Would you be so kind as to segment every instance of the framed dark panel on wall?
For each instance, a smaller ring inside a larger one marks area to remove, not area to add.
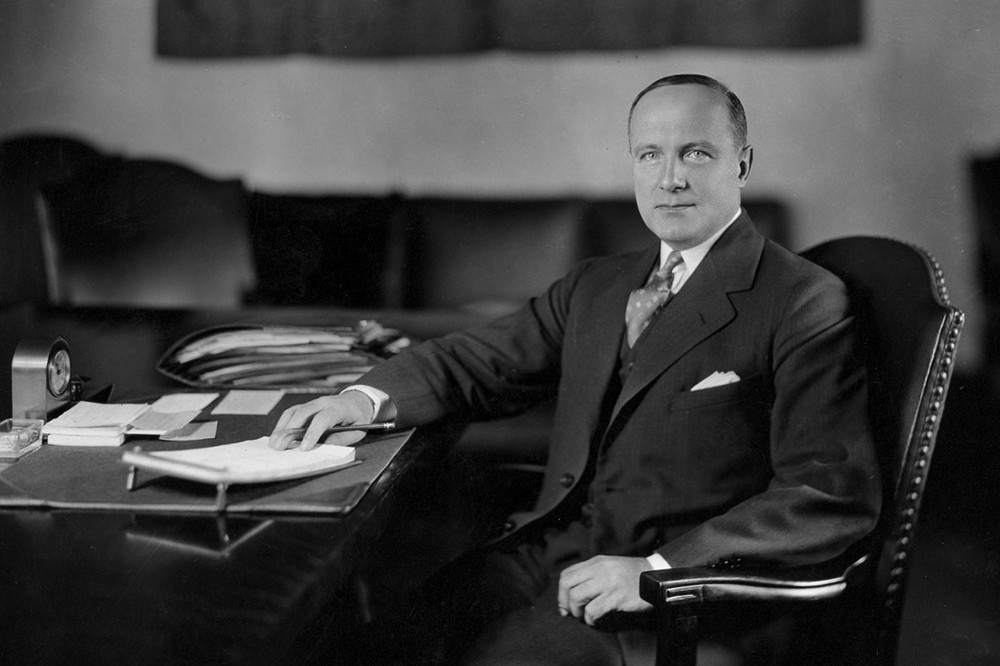
[[[272,2],[268,0],[157,0],[156,49],[159,56],[185,58],[235,58],[307,54],[334,57],[399,57],[470,53],[494,50],[531,51],[593,51],[654,49],[681,46],[736,48],[821,48],[857,44],[862,40],[862,0],[740,0],[637,0],[627,3],[598,0],[375,0],[361,3],[354,0],[298,0],[294,2]]]

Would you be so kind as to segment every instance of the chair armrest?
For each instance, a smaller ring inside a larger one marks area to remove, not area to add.
[[[821,601],[839,596],[857,579],[868,558],[863,556],[846,566],[841,558],[823,564],[783,569],[743,568],[736,570],[724,570],[700,567],[647,571],[642,573],[640,579],[640,596],[657,609],[704,602],[742,600],[775,601]]]

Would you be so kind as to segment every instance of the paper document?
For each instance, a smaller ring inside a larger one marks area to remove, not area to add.
[[[202,410],[219,397],[219,393],[177,393],[162,396],[152,404],[151,408],[155,411],[162,413],[179,412],[183,412],[195,410]]]
[[[114,429],[123,428],[143,413],[150,408],[148,404],[106,404],[81,401],[56,418],[43,425],[43,433],[62,432],[73,429],[109,428]]]
[[[225,331],[191,342],[184,349],[177,352],[175,360],[179,363],[187,363],[203,356],[256,348],[286,348],[292,345],[318,345],[325,349],[338,349],[346,351],[351,348],[357,337],[352,329],[346,328],[338,330],[285,327],[275,327],[264,329]]]
[[[224,445],[179,451],[142,452],[128,451],[123,454],[122,462],[141,468],[154,470],[169,475],[209,483],[252,483],[285,480],[321,474],[352,463],[355,458],[355,448],[323,444],[305,452],[297,448],[276,450],[269,447],[267,436],[256,439]]]
[[[193,441],[215,439],[217,432],[217,421],[209,422],[195,422],[189,423],[182,427],[165,433],[160,436],[160,439],[166,441]]]
[[[162,413],[153,409],[149,409],[132,421],[126,433],[128,435],[161,435],[167,432],[181,428],[188,424],[200,414],[200,410]]]
[[[230,390],[226,395],[212,411],[213,414],[267,415],[284,395],[284,390]]]

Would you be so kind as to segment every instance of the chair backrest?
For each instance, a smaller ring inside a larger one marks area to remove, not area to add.
[[[53,186],[76,177],[102,162],[104,156],[90,145],[69,136],[37,135],[28,134],[10,137],[0,143],[0,259],[0,305],[27,302],[44,302],[47,297],[48,269],[39,231],[39,213],[35,196],[39,188]]]
[[[165,307],[239,307],[255,280],[249,236],[246,193],[241,181],[210,178],[180,164],[162,160],[106,157],[100,164],[73,179],[39,190],[40,223],[52,267],[49,300],[59,304]]]
[[[870,412],[877,439],[885,491],[884,509],[869,552],[870,604],[877,608],[872,628],[873,651],[886,663],[893,663],[903,599],[918,518],[949,382],[952,374],[956,346],[965,315],[950,305],[939,265],[930,255],[918,248],[893,239],[872,237],[849,237],[822,243],[802,255],[839,276],[847,284],[865,341],[871,376]]]

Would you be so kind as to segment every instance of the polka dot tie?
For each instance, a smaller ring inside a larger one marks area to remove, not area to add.
[[[638,338],[649,325],[653,317],[670,298],[673,279],[673,270],[684,261],[679,251],[671,251],[663,267],[659,269],[645,286],[631,292],[626,312],[627,340],[629,347],[633,347]]]

